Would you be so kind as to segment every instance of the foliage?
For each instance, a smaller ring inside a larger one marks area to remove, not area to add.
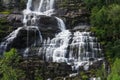
[[[105,56],[108,60],[111,66],[113,63],[115,64],[112,66],[110,67],[112,67],[112,71],[109,76],[108,79],[109,80],[120,80],[119,74],[120,76],[119,71],[117,74],[116,70],[120,71],[119,70],[118,65],[120,66],[119,64],[120,54],[120,34],[119,36],[120,32],[120,0],[84,0],[84,1],[86,4],[88,9],[90,10],[91,14],[90,20],[91,22],[90,21],[92,28],[91,26],[91,31],[95,33],[96,33],[96,35],[101,42],[100,42],[104,47],[103,46],[104,50]],[[98,73],[103,73],[103,71],[105,70],[102,69],[98,70]],[[98,76],[106,76],[106,74],[102,75],[103,74],[98,74]],[[104,80],[103,78],[102,80]]]
[[[1,79],[0,80],[17,80],[24,77],[24,72],[20,69],[19,68],[19,63],[20,57],[18,55],[16,50],[15,49],[11,49],[10,52],[8,52],[4,53],[4,58],[3,56],[0,60],[0,73],[2,76],[1,78],[0,76]]]
[[[85,6],[89,9],[91,9],[95,6],[100,7],[105,4],[103,3],[106,1],[102,0],[84,0],[84,1],[87,5]]]
[[[107,79],[108,80],[120,80],[120,62],[119,64],[120,60],[120,59],[116,58],[116,59],[113,65],[112,70]]]
[[[96,33],[98,37],[101,41],[103,43],[104,43],[105,48],[107,57],[112,58],[116,57],[120,57],[119,49],[120,47],[119,40],[120,42],[120,22],[119,24],[120,18],[120,5],[114,4],[107,7],[104,7],[104,6],[100,9],[99,9],[96,7],[93,8],[91,15],[91,24],[93,27],[92,26],[91,30]]]
[[[83,0],[84,2],[85,4],[86,2],[86,7],[90,10],[91,10],[95,7],[101,8],[101,7],[110,5],[115,3],[116,4],[120,4],[120,0]]]
[[[91,22],[92,26],[95,26],[100,27],[106,24],[107,24],[107,12],[105,7],[103,6],[100,10],[98,7],[94,7],[92,10],[91,17]]]
[[[10,14],[12,12],[8,10],[5,11],[1,11],[0,14]]]
[[[107,76],[106,70],[105,69],[105,65],[103,65],[100,67],[101,68],[96,71],[96,76],[101,78],[101,80],[106,80]]]
[[[84,72],[81,71],[80,74],[82,80],[88,80],[89,79],[88,75]]]

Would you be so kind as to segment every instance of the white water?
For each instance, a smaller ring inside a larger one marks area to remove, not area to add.
[[[39,15],[52,16],[50,15],[54,14],[54,6],[53,8],[54,4],[54,0],[40,0],[39,2],[39,4],[38,7],[36,7],[34,6],[36,6],[38,3],[36,0],[34,1],[35,3],[33,6],[32,3],[33,0],[28,0],[26,9],[23,11],[23,12],[24,15],[33,14]],[[32,6],[33,7],[35,7],[35,8],[31,10]],[[36,11],[36,8],[38,8],[37,9]],[[25,17],[24,16],[24,18],[25,18]],[[35,2],[35,1],[36,1],[36,2]]]
[[[32,0],[28,0],[27,6],[27,10],[31,10],[32,4]]]
[[[5,41],[0,44],[0,49],[3,51],[0,51],[0,52],[4,52],[7,48],[8,45],[15,39],[18,34],[18,32],[23,28],[21,27],[20,27],[11,33],[6,37],[5,36]]]
[[[58,22],[59,28],[62,30],[60,31],[66,30],[65,24],[64,24],[63,20],[57,17],[56,18]]]
[[[42,12],[41,11],[43,3],[44,0],[41,0],[39,5],[38,12]]]
[[[39,50],[37,54],[42,55],[43,59],[47,61],[55,62],[62,63],[60,62],[65,62],[70,65],[71,65],[73,70],[78,70],[80,66],[84,66],[84,68],[86,71],[89,67],[89,65],[93,65],[92,64],[90,60],[90,59],[94,59],[94,61],[99,60],[98,56],[97,55],[98,53],[102,53],[101,52],[100,44],[98,43],[96,38],[90,35],[92,33],[88,32],[82,32],[78,31],[74,32],[73,33],[68,30],[67,31],[64,23],[63,20],[57,17],[55,17],[58,22],[58,25],[61,31],[60,33],[56,34],[55,38],[51,39],[50,38],[43,40],[39,29],[37,26],[28,26],[27,23],[30,19],[31,23],[31,24],[35,24],[34,23],[39,15],[52,16],[53,13],[54,15],[54,0],[40,0],[40,2],[35,4],[39,4],[38,5],[37,9],[32,9],[33,7],[32,3],[35,1],[31,0],[28,0],[27,6],[25,10],[23,11],[24,17],[23,22],[25,25],[25,27],[28,27],[28,30],[34,28],[38,31],[39,31],[39,37],[43,44],[43,46],[39,48]],[[0,45],[2,48],[2,46],[6,46],[16,37],[18,33],[21,28],[19,28],[12,33],[11,33],[9,37],[7,37],[7,40]],[[27,56],[29,52],[29,46],[27,46],[24,52],[25,52],[25,56]],[[33,16],[31,19],[31,15]]]
[[[42,48],[44,48],[44,52],[42,53],[46,54],[44,56],[46,57],[46,61],[51,61],[61,63],[61,62],[65,62],[70,65],[73,64],[75,65],[72,66],[73,70],[78,70],[80,66],[84,66],[84,69],[87,70],[89,69],[89,65],[92,65],[91,61],[88,60],[93,59],[94,59],[94,61],[99,59],[99,56],[96,55],[99,53],[101,53],[101,50],[98,42],[96,41],[95,43],[96,38],[89,35],[92,33],[88,32],[81,32],[77,31],[73,34],[68,30],[63,30],[63,31],[56,35],[57,36],[50,41],[49,39],[50,44],[49,42],[48,44],[47,42],[46,47],[44,42],[44,45],[45,47]],[[69,52],[68,49],[68,45],[69,47]]]
[[[67,53],[67,50],[69,43],[70,38],[71,40],[70,35],[71,37],[71,33],[69,30],[65,30],[56,35],[56,37],[52,39],[50,44],[49,45],[46,49],[46,54],[45,52],[46,56],[45,54],[47,61],[50,61],[52,59],[53,62],[66,62],[67,60],[67,58],[65,57]]]

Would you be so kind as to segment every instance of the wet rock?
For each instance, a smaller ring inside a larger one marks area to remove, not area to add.
[[[8,44],[7,49],[8,50],[12,48],[15,48],[19,50],[21,49],[25,49],[27,47],[31,46],[33,44],[35,44],[33,43],[37,40],[41,40],[39,38],[39,32],[37,31],[35,30],[37,29],[31,28],[29,30],[25,27],[24,27],[18,32],[17,36],[12,40],[14,41],[12,41]]]
[[[90,30],[90,26],[89,25],[81,24],[77,26],[72,29],[74,31],[80,30],[83,31],[89,31]]]
[[[37,26],[39,29],[44,39],[46,39],[48,37],[52,38],[56,35],[55,34],[61,31],[58,25],[58,23],[55,17],[51,16],[53,17],[48,16],[40,15],[37,16],[36,19],[33,20],[33,15],[35,14],[31,14],[31,18],[30,16],[31,20],[30,19],[27,23],[28,26]]]
[[[58,23],[55,17],[52,17],[42,16],[37,20],[38,26],[39,27],[41,31],[51,31],[58,32],[59,28],[57,23]]]
[[[55,17],[49,17],[44,16],[40,17],[40,19],[38,21],[38,26],[43,36],[43,38],[47,38],[48,37],[53,38],[54,37],[56,33],[60,32],[60,29],[57,23],[58,23]]]

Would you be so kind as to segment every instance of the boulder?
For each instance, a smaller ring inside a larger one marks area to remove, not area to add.
[[[56,33],[60,32],[60,27],[59,29],[58,23],[55,17],[51,16],[53,17],[42,15],[37,15],[35,20],[33,21],[32,22],[33,14],[31,14],[31,20],[28,20],[27,25],[30,26],[37,26],[39,29],[44,39],[45,38],[46,39],[48,37],[53,38],[54,37]]]
[[[35,43],[36,40],[39,40],[40,42],[39,32],[34,28],[29,28],[29,29],[28,31],[27,27],[22,27],[21,31],[20,29],[16,37],[8,44],[7,49],[8,50],[12,48],[15,48],[19,50],[21,49],[25,49],[25,48],[30,46]]]

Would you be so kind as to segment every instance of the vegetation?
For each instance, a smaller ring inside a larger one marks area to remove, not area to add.
[[[97,36],[101,42],[101,43],[104,47],[104,50],[105,56],[109,62],[111,67],[112,67],[112,71],[111,72],[107,79],[110,80],[119,80],[120,78],[118,77],[120,70],[117,66],[120,65],[120,63],[118,61],[120,58],[120,34],[119,36],[120,32],[120,0],[84,0],[85,4],[86,3],[88,10],[90,10],[91,14],[90,20],[91,26],[91,31],[95,33],[96,33]],[[116,71],[117,69],[117,73]],[[105,78],[104,80],[106,80]]]
[[[4,56],[0,58],[0,80],[43,80],[42,76],[40,75],[42,75],[41,70],[42,69],[38,67],[37,66],[35,70],[34,68],[36,67],[33,67],[33,68],[34,70],[29,69],[27,66],[23,68],[22,66],[26,66],[23,64],[21,64],[25,61],[21,59],[23,58],[19,55],[18,54],[16,50],[17,49],[12,49],[8,52],[4,53]]]
[[[21,78],[24,78],[25,74],[24,73],[20,68],[19,70],[19,65],[20,55],[19,57],[15,49],[11,49],[11,51],[10,52],[6,52],[4,55],[4,57],[0,58],[0,80],[17,80]]]
[[[6,15],[11,13],[11,11],[7,10],[5,11],[1,11],[0,14],[6,14]]]
[[[120,59],[117,58],[114,63],[110,74],[108,77],[108,80],[120,80],[120,62],[119,64],[120,60]]]

